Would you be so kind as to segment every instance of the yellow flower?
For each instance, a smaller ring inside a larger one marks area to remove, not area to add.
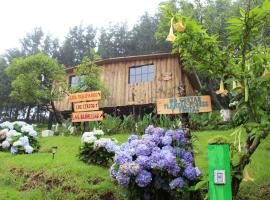
[[[178,22],[174,24],[174,29],[179,32],[184,32],[186,28],[186,27],[182,22],[182,21]]]
[[[173,17],[171,20],[171,24],[170,31],[166,39],[167,41],[174,42],[174,41],[176,38],[176,37],[173,32]]]
[[[248,172],[247,167],[245,167],[243,174],[243,180],[247,182],[250,181],[254,181],[254,178],[250,177],[249,173]]]
[[[266,68],[262,76],[266,78],[269,78],[270,77],[270,73]]]
[[[224,89],[224,84],[223,80],[221,80],[220,85],[219,91],[218,89],[216,92],[216,94],[222,94],[227,95],[228,94],[228,90]]]
[[[242,84],[238,81],[233,81],[233,89],[237,89],[237,88],[241,90],[243,90],[243,88]]]

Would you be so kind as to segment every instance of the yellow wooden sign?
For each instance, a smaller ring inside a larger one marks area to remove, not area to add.
[[[103,119],[103,111],[94,111],[92,112],[84,112],[72,113],[72,122],[80,122],[97,121],[102,121]]]
[[[74,111],[77,112],[86,111],[90,111],[99,110],[98,101],[95,101],[91,102],[86,102],[78,103],[74,103]]]
[[[77,93],[71,94],[69,96],[69,101],[72,102],[90,101],[96,100],[100,100],[101,98],[101,91],[92,91],[90,92]]]
[[[157,113],[160,114],[171,114],[188,113],[192,113],[211,112],[212,110],[211,104],[211,100],[210,96],[187,96],[185,97],[178,97],[165,99],[161,99],[157,100]]]

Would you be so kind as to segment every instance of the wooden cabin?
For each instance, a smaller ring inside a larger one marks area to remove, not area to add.
[[[155,54],[132,56],[104,59],[96,61],[96,64],[101,67],[101,78],[103,81],[109,92],[108,97],[100,102],[100,107],[104,110],[114,109],[120,107],[126,107],[146,105],[154,105],[157,99],[174,97],[178,96],[178,88],[180,84],[185,84],[187,95],[194,95],[195,90],[200,87],[200,83],[198,77],[194,74],[187,73],[182,67],[179,59],[179,55],[168,53],[158,53],[160,54]],[[68,96],[60,101],[55,102],[56,108],[60,111],[71,111],[71,104],[68,100]],[[74,68],[70,68],[66,70],[66,79],[71,86],[77,83],[77,79],[74,72]]]

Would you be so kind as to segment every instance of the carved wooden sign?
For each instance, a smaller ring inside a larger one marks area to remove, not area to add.
[[[171,73],[167,73],[169,72],[162,74],[162,79],[163,81],[167,81],[172,80],[172,73],[170,72]]]
[[[91,102],[86,102],[78,103],[74,103],[74,111],[77,112],[86,111],[90,111],[99,110],[98,101],[95,101]]]
[[[80,122],[97,121],[102,121],[103,119],[103,111],[94,111],[92,112],[82,112],[72,113],[72,122]]]
[[[90,101],[96,100],[100,100],[101,98],[101,91],[92,91],[90,92],[77,93],[71,94],[69,96],[69,101],[72,102]]]
[[[92,101],[95,100],[100,100],[101,98],[101,91],[93,91],[89,92],[77,93],[71,94],[69,95],[69,99],[73,104],[74,111],[71,116],[72,122],[82,122],[95,121],[99,121],[103,120],[103,111],[97,111],[99,108],[98,101]],[[84,112],[86,111],[93,111],[91,112]]]
[[[165,99],[161,99],[157,100],[157,113],[160,114],[171,114],[188,113],[192,113],[211,112],[212,110],[211,104],[211,100],[210,96],[187,96],[185,97],[178,97]]]

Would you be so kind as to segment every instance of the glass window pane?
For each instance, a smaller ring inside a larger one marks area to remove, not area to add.
[[[147,74],[143,74],[142,77],[142,82],[148,81],[148,79]]]
[[[148,70],[148,66],[146,65],[144,66],[142,66],[142,74],[147,74]]]
[[[154,66],[153,64],[152,64],[150,65],[148,65],[148,73],[154,73],[154,69],[155,71]]]
[[[148,81],[150,81],[154,80],[154,73],[149,73],[148,76]]]
[[[136,78],[136,83],[142,82],[142,78],[141,75],[137,75]]]
[[[140,75],[141,73],[141,69],[143,68],[140,67],[135,68],[136,70],[136,75]]]
[[[135,76],[130,76],[129,84],[130,83],[135,83]]]
[[[130,75],[135,75],[135,69],[137,68],[129,68],[130,72]]]

